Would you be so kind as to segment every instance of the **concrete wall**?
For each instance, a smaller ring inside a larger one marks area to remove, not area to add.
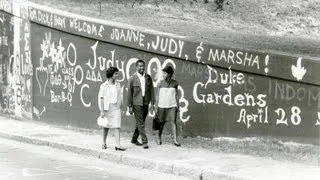
[[[0,12],[0,41],[1,51],[0,60],[0,81],[1,87],[0,91],[1,105],[1,111],[7,114],[23,118],[32,118],[32,84],[33,68],[31,63],[30,40],[30,21],[27,19],[28,15],[27,7],[19,2],[14,2],[6,0],[0,0],[0,9],[4,10]]]
[[[135,61],[140,58],[147,62],[147,71],[153,78],[155,86],[159,81],[161,76],[161,70],[165,65],[170,64],[175,68],[175,77],[180,83],[179,89],[181,96],[180,100],[181,110],[179,117],[181,121],[180,128],[183,134],[187,136],[199,136],[212,137],[217,135],[228,136],[251,136],[268,135],[280,137],[318,137],[320,122],[320,77],[317,71],[320,67],[320,60],[290,55],[285,55],[269,52],[256,52],[245,49],[223,47],[207,42],[194,41],[189,38],[111,22],[84,17],[33,4],[24,5],[19,9],[24,11],[28,6],[27,17],[19,15],[20,23],[12,25],[9,20],[1,25],[1,29],[10,29],[14,31],[7,32],[7,37],[20,35],[19,44],[15,43],[3,47],[2,70],[1,87],[3,97],[11,96],[11,106],[3,105],[3,111],[19,117],[23,116],[18,109],[27,114],[33,113],[33,118],[50,123],[88,128],[97,128],[95,120],[98,116],[97,97],[99,86],[105,79],[105,70],[111,66],[117,66],[120,70],[120,81],[123,87],[125,107],[126,103],[127,80],[135,71]],[[10,47],[19,49],[19,64],[14,72],[10,72],[11,54]],[[135,123],[133,117],[128,115],[127,109],[123,109],[123,129],[131,131]],[[7,80],[11,76],[19,77],[21,85],[15,84],[13,80]],[[5,8],[1,13],[10,19],[14,18]],[[19,86],[23,97],[19,103]],[[9,87],[13,87],[12,93],[7,93]],[[9,101],[2,97],[2,104]],[[147,128],[151,128],[149,120]],[[24,66],[29,67],[23,72]]]

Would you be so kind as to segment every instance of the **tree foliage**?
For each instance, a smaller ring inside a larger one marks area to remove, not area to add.
[[[214,2],[216,6],[215,12],[216,11],[222,11],[223,9],[223,7],[225,0],[214,0]],[[133,8],[135,4],[140,4],[138,5],[144,4],[142,3],[146,0],[134,0],[132,4],[132,6]],[[201,1],[199,0],[189,0],[189,4],[192,5],[195,3],[199,3]],[[158,3],[164,2],[164,0],[154,0],[154,4],[157,6],[160,4]],[[208,4],[209,2],[209,0],[201,0],[203,4]],[[177,0],[170,0],[174,3],[179,3],[179,1]]]

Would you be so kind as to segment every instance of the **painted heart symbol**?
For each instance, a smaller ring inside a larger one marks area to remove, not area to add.
[[[49,74],[48,69],[47,67],[43,67],[42,63],[40,63],[40,67],[37,67],[35,73],[36,71],[36,79],[39,86],[40,94],[42,93],[43,90],[43,95],[45,95],[46,89],[47,84],[49,79]],[[41,80],[42,82],[42,83],[40,82]]]

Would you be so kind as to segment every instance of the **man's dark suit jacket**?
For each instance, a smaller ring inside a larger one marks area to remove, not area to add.
[[[144,101],[142,96],[141,85],[140,80],[136,72],[134,75],[133,75],[129,78],[128,91],[128,95],[127,99],[128,103],[128,107],[132,107],[133,105],[144,106],[142,105],[147,105],[151,102],[152,105],[154,105],[155,101],[154,95],[154,91],[153,82],[151,76],[147,74],[145,74],[145,94]]]

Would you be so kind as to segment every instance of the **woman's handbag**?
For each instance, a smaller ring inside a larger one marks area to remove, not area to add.
[[[105,116],[99,116],[97,119],[97,123],[98,125],[103,127],[107,127],[108,121],[107,117]]]
[[[158,114],[156,114],[153,120],[152,127],[153,130],[159,130],[160,128],[160,124],[158,116]]]

